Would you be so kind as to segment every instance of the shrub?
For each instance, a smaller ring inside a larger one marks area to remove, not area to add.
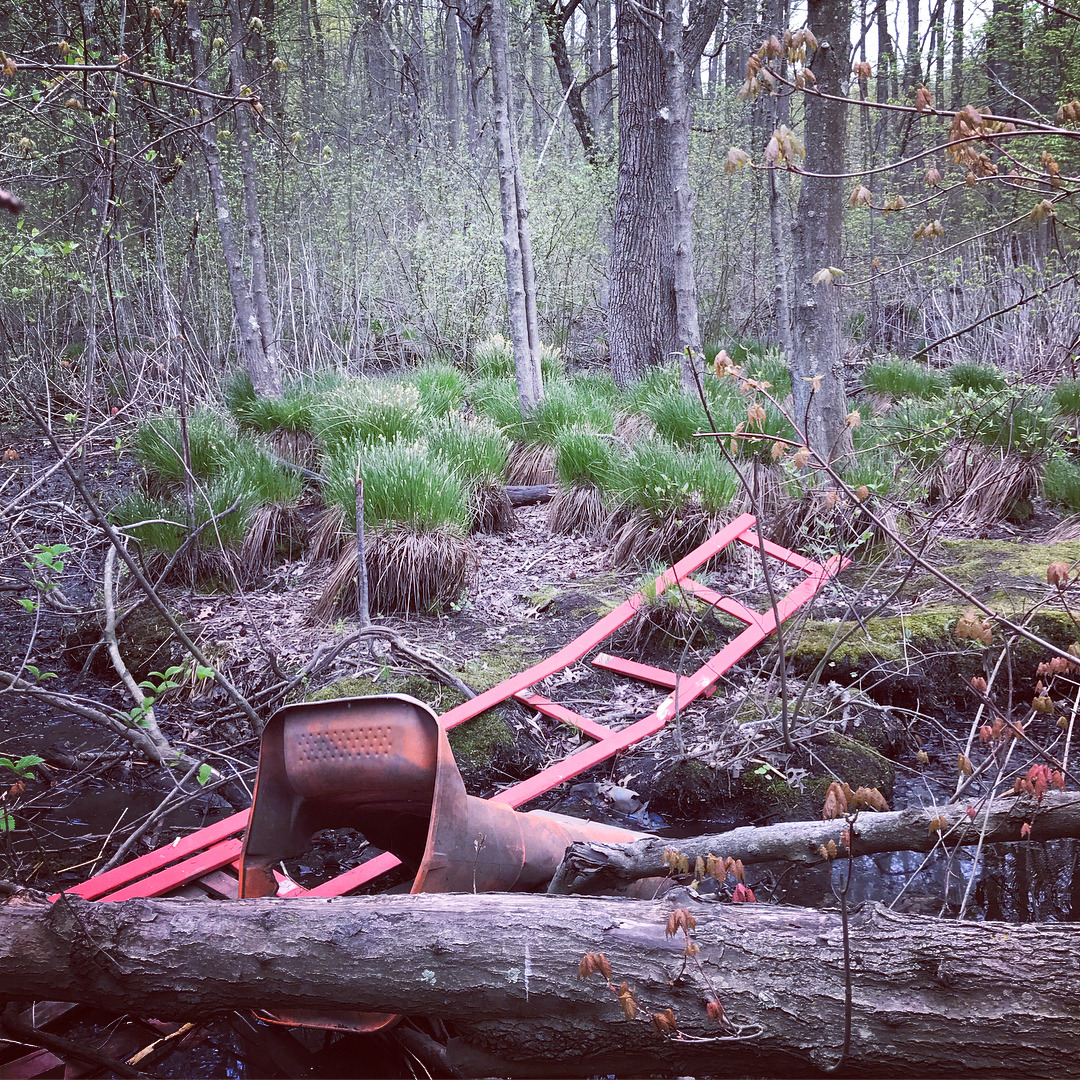
[[[1054,405],[1059,413],[1068,416],[1080,416],[1080,379],[1062,379],[1052,388],[1051,397]]]

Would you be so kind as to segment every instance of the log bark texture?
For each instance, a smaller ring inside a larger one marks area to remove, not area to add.
[[[797,1075],[836,1061],[843,1038],[844,970],[840,916],[804,908],[696,903],[683,891],[662,902],[517,894],[381,896],[327,900],[248,900],[224,903],[176,900],[93,903],[66,898],[51,906],[16,896],[0,907],[0,979],[9,994],[92,1003],[115,1011],[177,1019],[237,1008],[345,1007],[433,1015],[453,1024],[468,1044],[522,1064],[509,1066],[504,1075],[534,1075],[538,1058],[547,1076],[650,1070],[711,1073],[781,1069]],[[1074,1073],[1080,1034],[1078,929],[1073,925],[946,922],[868,905],[852,914],[853,1024],[849,1068],[860,1074],[1065,1076]],[[588,951],[606,954],[615,984],[628,981],[642,1010],[638,1021],[625,1020],[613,993],[599,975],[578,979],[577,962]],[[694,936],[708,984],[693,961],[684,966],[682,935],[665,936],[665,923],[673,906],[690,908],[697,920]],[[727,1040],[705,1010],[715,991],[728,1018],[747,1038]],[[664,1037],[647,1020],[671,1007],[683,1037]]]
[[[674,847],[692,863],[709,855],[740,860],[745,864],[777,861],[812,864],[824,861],[819,849],[832,841],[846,855],[841,836],[849,826],[843,819],[815,822],[798,822],[759,827],[750,826],[678,841],[650,838],[623,845],[577,842],[569,847],[548,891],[554,893],[594,893],[617,888],[627,882],[669,873],[663,852]],[[1030,825],[1029,842],[1080,837],[1080,792],[1047,792],[1040,803],[1029,796],[1000,798],[978,808],[971,817],[966,803],[882,813],[862,812],[855,821],[855,856],[905,850],[929,852],[939,845],[949,848],[978,844],[981,835],[984,843],[1024,841],[1023,826]]]

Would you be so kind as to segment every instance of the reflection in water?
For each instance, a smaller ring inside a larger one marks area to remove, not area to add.
[[[1037,844],[1021,843],[990,845],[984,850],[968,907],[968,917],[1015,922],[1080,921],[1080,841],[1060,840]],[[901,910],[928,914],[957,915],[973,868],[973,848],[947,853],[898,852],[856,857],[848,898],[850,903],[883,902]],[[818,907],[834,907],[847,875],[847,860],[840,860],[830,865],[823,864],[778,875],[776,899],[786,903]]]

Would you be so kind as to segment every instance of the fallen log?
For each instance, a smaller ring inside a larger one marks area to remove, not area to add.
[[[820,849],[832,842],[842,854],[846,852],[841,838],[848,827],[844,819],[815,822],[794,822],[761,827],[749,827],[677,841],[649,838],[623,845],[576,842],[569,847],[549,887],[549,892],[586,894],[614,890],[634,880],[668,874],[664,851],[675,847],[693,863],[710,855],[741,860],[745,864],[775,861],[809,864],[825,861]],[[904,850],[928,852],[941,845],[947,848],[977,844],[982,835],[984,843],[1080,838],[1080,792],[1047,792],[1040,802],[1029,796],[1010,796],[976,808],[964,803],[941,807],[911,808],[896,812],[860,812],[854,827],[855,855],[865,855]]]
[[[501,1075],[584,1075],[649,1071],[679,1074],[782,1070],[787,1076],[837,1062],[844,1035],[845,972],[840,915],[805,908],[698,903],[681,889],[673,902],[515,894],[378,896],[324,900],[136,900],[105,904],[65,898],[52,905],[18,896],[0,905],[0,983],[9,995],[87,1002],[113,1011],[178,1020],[231,1009],[353,1008],[433,1016],[452,1024],[482,1070],[497,1054]],[[850,1068],[861,1073],[1067,1076],[1073,1073],[1080,1031],[1078,930],[1072,925],[947,922],[867,905],[850,916],[854,987]],[[672,907],[692,909],[697,957],[685,957],[686,938],[664,933]],[[600,973],[578,978],[578,962],[588,952],[603,953],[611,965],[611,985]],[[633,992],[639,1018],[627,1021],[616,997],[624,980]],[[677,1029],[664,1035],[649,1020],[671,1008]],[[714,997],[724,1009],[724,1027],[706,1015]]]
[[[550,501],[556,489],[554,485],[542,484],[538,485],[511,485],[504,488],[513,508],[538,504]]]

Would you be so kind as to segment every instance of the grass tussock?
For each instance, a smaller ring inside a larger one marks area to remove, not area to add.
[[[1046,500],[1053,505],[1061,507],[1071,512],[1080,512],[1080,464],[1065,455],[1058,455],[1048,460],[1043,477],[1043,494]]]
[[[974,440],[955,440],[930,472],[930,501],[944,505],[946,521],[978,528],[1002,520],[1022,522],[1029,518],[1042,481],[1045,460],[1031,454],[985,446]]]
[[[896,358],[867,365],[863,375],[863,385],[870,393],[895,400],[906,397],[922,399],[933,399],[939,397],[944,390],[944,382],[940,374],[921,364]]]
[[[374,529],[364,538],[371,613],[386,615],[436,611],[457,599],[464,590],[474,558],[471,544],[461,530],[443,528],[421,532],[403,524],[386,529]],[[314,622],[327,622],[356,615],[357,557],[355,544],[349,544],[340,554],[311,613]]]

